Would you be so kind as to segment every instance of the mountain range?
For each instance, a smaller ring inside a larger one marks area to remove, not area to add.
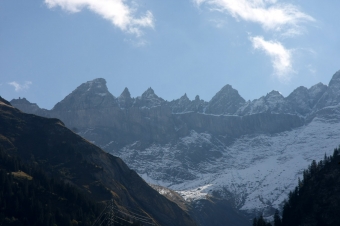
[[[285,98],[276,90],[252,101],[245,101],[238,92],[229,85],[224,86],[209,102],[202,100],[197,96],[192,101],[185,94],[177,100],[167,101],[157,96],[151,87],[140,96],[133,99],[126,87],[119,97],[115,97],[108,91],[105,79],[99,78],[82,84],[58,103],[50,110],[43,109],[25,99],[13,99],[11,104],[24,112],[51,118],[58,118],[76,133],[113,155],[121,158],[129,167],[133,169],[148,183],[157,186],[159,192],[171,198],[176,192],[184,201],[185,205],[190,206],[193,215],[202,226],[213,219],[218,220],[212,225],[224,225],[244,214],[250,219],[260,213],[269,216],[273,215],[275,209],[280,209],[290,190],[293,190],[304,169],[314,160],[319,160],[340,144],[340,70],[333,75],[328,85],[319,83],[309,88],[300,86]],[[222,210],[229,206],[234,217],[228,216]],[[209,212],[216,214],[205,214]]]

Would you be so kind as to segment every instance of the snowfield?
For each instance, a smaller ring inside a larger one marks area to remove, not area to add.
[[[181,138],[177,143],[164,145],[154,144],[143,150],[133,148],[138,145],[138,141],[112,153],[119,156],[147,182],[166,187],[176,191],[187,201],[203,199],[208,195],[217,194],[221,197],[234,201],[234,205],[239,209],[249,212],[258,212],[272,207],[279,208],[287,197],[288,193],[296,187],[299,176],[302,180],[302,173],[313,160],[319,161],[324,158],[324,154],[331,155],[333,151],[340,143],[340,123],[325,119],[316,117],[308,124],[293,130],[275,134],[257,134],[243,136],[228,146],[210,134],[191,131],[190,136]],[[197,153],[202,157],[195,159]]]

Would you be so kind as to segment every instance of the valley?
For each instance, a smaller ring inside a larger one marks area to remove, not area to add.
[[[105,79],[96,79],[82,84],[50,110],[42,109],[25,99],[13,99],[11,104],[24,112],[62,120],[68,128],[109,153],[122,159],[129,167],[137,172],[147,183],[170,189],[178,193],[192,210],[195,217],[202,225],[209,220],[209,215],[204,216],[200,213],[207,212],[209,208],[224,208],[229,207],[234,214],[226,218],[221,214],[214,217],[221,220],[216,225],[227,224],[233,218],[244,215],[249,219],[260,213],[268,217],[274,214],[275,209],[280,209],[289,192],[297,185],[298,178],[302,176],[303,171],[313,160],[320,161],[325,154],[329,155],[340,143],[340,70],[334,74],[329,84],[325,85],[320,83],[310,88],[299,87],[285,98],[278,91],[273,91],[264,96],[252,101],[245,101],[232,86],[226,84],[208,103],[197,96],[191,101],[185,94],[178,100],[166,101],[156,95],[154,91],[150,88],[139,97],[132,98],[127,88],[119,97],[115,97],[107,90]]]

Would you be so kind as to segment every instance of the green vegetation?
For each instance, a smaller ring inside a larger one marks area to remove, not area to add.
[[[282,220],[277,211],[274,216],[274,226],[297,226],[301,225],[306,226],[340,226],[340,167],[339,163],[340,159],[340,148],[334,150],[333,155],[328,157],[325,155],[324,159],[318,163],[314,160],[308,168],[303,173],[303,180],[298,182],[298,186],[290,193],[288,198],[283,207]],[[256,217],[253,222],[253,226],[269,226],[271,224],[264,221],[262,215],[258,219]]]

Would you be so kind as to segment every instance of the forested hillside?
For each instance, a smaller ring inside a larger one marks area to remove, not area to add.
[[[43,225],[47,226],[58,225],[91,225],[97,217],[103,207],[96,204],[75,188],[57,179],[48,177],[38,166],[24,164],[18,157],[11,157],[0,149],[0,216],[0,224],[11,225]]]
[[[333,155],[328,157],[325,155],[324,160],[318,162],[314,161],[311,164],[303,173],[303,179],[299,182],[294,191],[290,192],[287,200],[284,205],[282,215],[282,219],[276,214],[274,222],[274,226],[339,226],[340,224],[340,159],[340,149],[338,148],[334,150]],[[267,226],[271,224],[264,221],[261,216],[255,219],[254,220],[253,226]]]
[[[82,199],[83,194],[98,203],[111,203],[117,217],[121,214],[127,218],[115,219],[117,222],[127,220],[127,225],[143,220],[150,225],[196,225],[186,212],[150,187],[132,170],[128,168],[122,160],[107,153],[74,133],[65,127],[62,122],[56,119],[49,119],[29,114],[22,113],[0,97],[0,146],[4,152],[4,159],[0,166],[3,186],[0,186],[1,202],[2,204],[0,214],[5,225],[53,225],[54,221],[58,225],[90,225],[96,219],[99,214],[95,207],[87,207],[87,198]],[[138,218],[131,213],[132,209],[139,214]]]

